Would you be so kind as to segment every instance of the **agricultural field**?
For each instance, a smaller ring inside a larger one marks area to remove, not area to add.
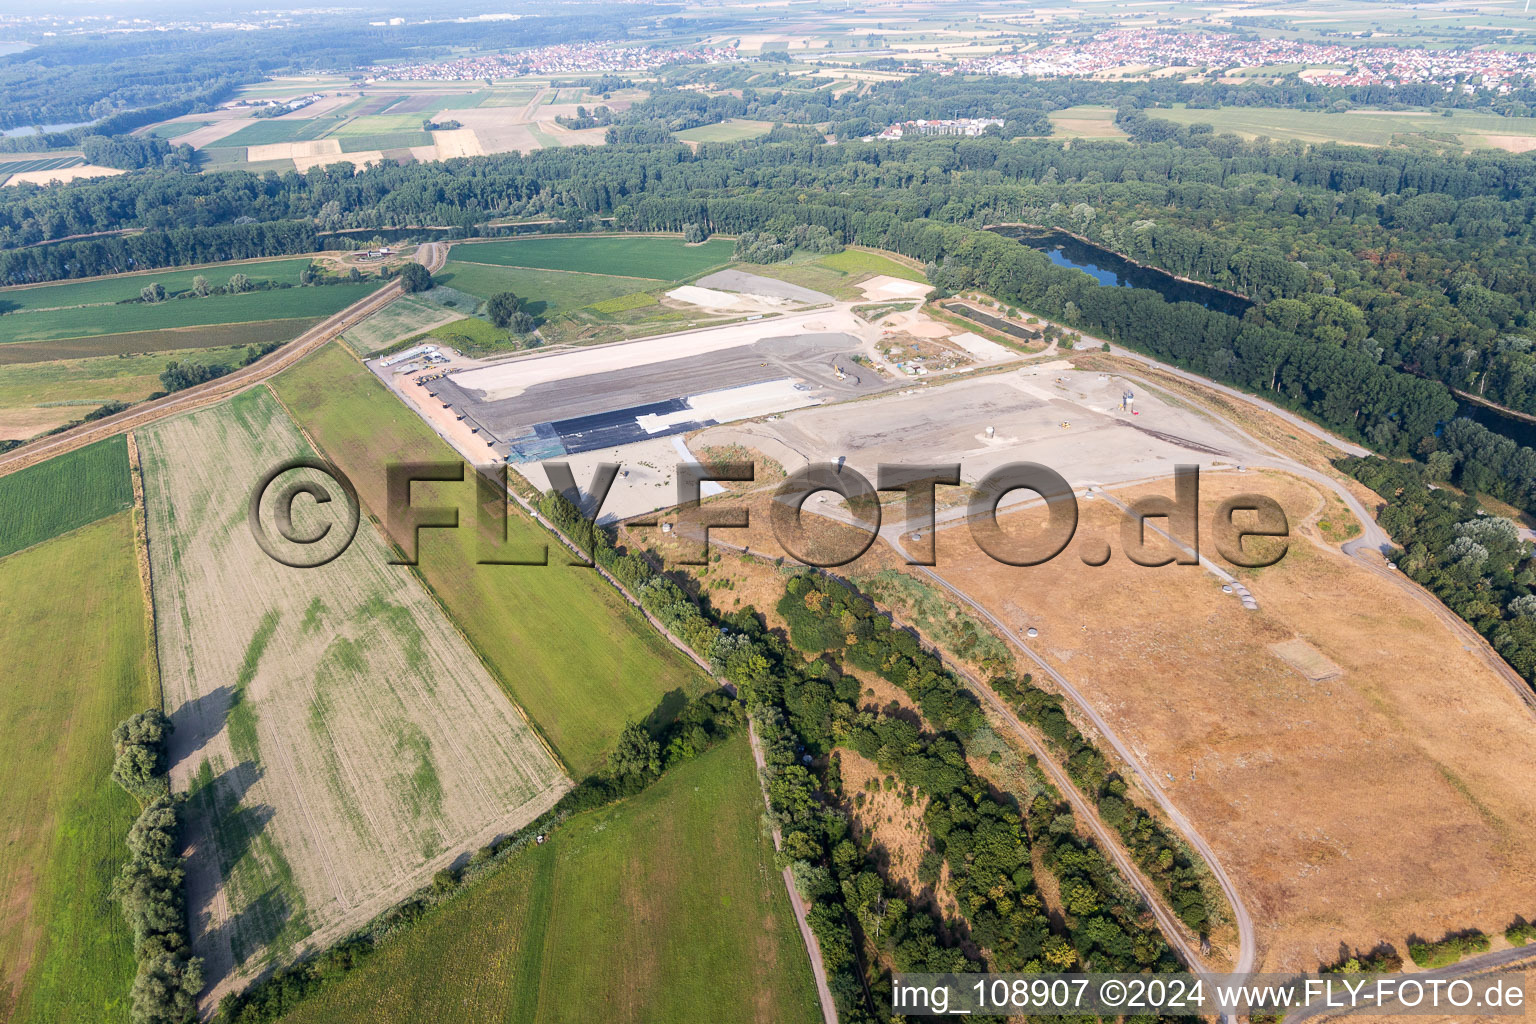
[[[1515,152],[1536,151],[1536,124],[1530,119],[1454,110],[1450,116],[1424,111],[1378,111],[1359,109],[1341,113],[1324,113],[1276,108],[1236,107],[1216,109],[1194,109],[1176,107],[1148,109],[1148,115],[1184,124],[1203,123],[1213,125],[1217,132],[1232,132],[1248,140],[1260,137],[1298,140],[1311,143],[1336,142],[1373,146],[1384,146],[1422,141],[1442,142],[1469,149],[1500,148]]]
[[[131,333],[296,318],[320,318],[328,316],[365,297],[379,285],[373,282],[297,288],[284,288],[240,294],[172,299],[154,303],[132,302],[107,308],[87,306],[10,313],[5,316],[6,343],[51,341],[123,333]]]
[[[121,434],[0,477],[0,559],[132,506],[133,499],[126,440]]]
[[[365,519],[347,551],[320,568],[292,569],[275,561],[259,549],[242,512],[253,484],[272,465],[312,450],[268,390],[259,388],[207,409],[160,422],[140,435],[164,703],[177,728],[170,746],[172,788],[188,794],[188,903],[195,951],[206,959],[210,1001],[271,963],[283,963],[310,944],[323,946],[385,909],[463,853],[531,820],[552,805],[569,785],[554,759],[412,573],[393,564],[378,532]]]
[[[459,244],[451,252],[452,258],[464,262],[673,281],[696,276],[730,261],[733,245],[729,240],[717,239],[694,245],[687,245],[679,238],[644,236],[588,236],[584,237],[542,237]]]
[[[676,139],[692,142],[732,142],[758,138],[772,130],[772,123],[733,118],[722,122],[685,130],[675,133]]]
[[[248,353],[244,345],[135,355],[105,356],[34,363],[0,363],[0,439],[24,439],[79,418],[110,401],[134,403],[164,389],[159,376],[170,360],[201,365],[238,365]]]
[[[527,846],[497,871],[387,944],[371,960],[283,1019],[286,1024],[334,1024],[367,1019],[403,1024],[446,1020],[549,1022],[580,1020],[688,1024],[720,1021],[810,1024],[821,1020],[809,966],[770,843],[759,823],[763,805],[746,737],[738,736],[692,762],[679,765],[637,797],[568,819],[543,846]]]
[[[0,314],[16,312],[132,302],[138,300],[143,286],[159,282],[171,295],[191,290],[195,277],[204,276],[213,287],[223,287],[235,273],[243,273],[254,283],[299,285],[301,273],[315,261],[309,257],[213,264],[184,269],[163,269],[84,280],[40,285],[26,285],[0,289]],[[110,313],[98,314],[109,317]]]
[[[1114,122],[1116,108],[1105,106],[1074,106],[1047,113],[1052,126],[1052,136],[1059,138],[1121,139],[1127,136]]]
[[[525,301],[524,308],[534,317],[546,317],[557,313],[568,312],[603,301],[645,290],[649,286],[654,287],[658,282],[595,274],[536,270],[454,260],[433,278],[461,291],[487,299],[498,292],[512,291]],[[471,251],[465,255],[479,255]]]
[[[148,619],[136,559],[132,511],[119,510],[0,561],[0,660],[7,679],[0,695],[0,833],[0,920],[0,1017],[17,1024],[126,1019],[128,993],[135,971],[132,936],[109,890],[128,854],[123,839],[138,813],[137,803],[112,780],[112,730],[120,720],[159,703],[147,632]],[[11,511],[14,495],[0,496],[0,510]]]
[[[85,165],[84,157],[77,155],[49,155],[45,156],[10,158],[0,158],[0,174],[14,174],[24,172],[58,170]]]
[[[568,568],[558,548],[551,549],[550,566],[480,565],[475,562],[488,553],[474,529],[421,531],[419,560],[421,575],[515,701],[523,707],[577,778],[596,769],[626,723],[670,714],[681,697],[703,692],[715,684],[660,636],[615,591],[590,571]],[[329,346],[274,379],[276,392],[316,443],[353,480],[365,505],[378,516],[384,511],[384,467],[387,462],[458,459],[449,446],[363,367],[337,346]],[[415,484],[418,504],[462,505],[461,520],[468,524],[471,484]],[[526,553],[548,543],[549,536],[514,508],[508,519],[508,550]]]
[[[31,364],[106,356],[126,356],[194,349],[242,347],[291,340],[301,334],[321,318],[280,319],[101,335],[52,341],[0,343],[0,365]]]
[[[469,308],[456,312],[413,295],[404,295],[341,334],[341,338],[349,347],[362,354],[369,354],[387,347],[397,341],[461,318],[474,310]]]
[[[255,121],[231,135],[218,140],[218,148],[233,148],[319,140],[343,123],[346,119],[335,114],[306,119],[272,118]],[[421,122],[418,118],[415,127],[419,128]]]

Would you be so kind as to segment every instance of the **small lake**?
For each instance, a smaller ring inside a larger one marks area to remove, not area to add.
[[[1536,447],[1536,424],[1514,417],[1475,403],[1459,400],[1457,415],[1475,421],[1488,429],[1525,447]]]
[[[1012,227],[990,229],[997,233],[1044,252],[1055,265],[1084,271],[1103,286],[1141,288],[1156,291],[1170,302],[1195,302],[1215,311],[1241,318],[1254,303],[1250,300],[1215,288],[1182,280],[1161,270],[1140,266],[1108,250],[1057,231]]]

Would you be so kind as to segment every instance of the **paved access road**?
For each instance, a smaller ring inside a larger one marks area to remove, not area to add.
[[[143,427],[166,417],[205,406],[253,387],[303,358],[402,294],[402,284],[397,279],[311,328],[302,335],[254,363],[209,382],[152,401],[141,403],[117,414],[24,445],[0,457],[1,476],[120,433]],[[446,263],[448,247],[442,243],[427,243],[419,247],[413,258],[435,273]]]

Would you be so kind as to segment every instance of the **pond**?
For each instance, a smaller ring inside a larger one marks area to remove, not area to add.
[[[1141,288],[1154,290],[1171,302],[1195,302],[1215,311],[1241,318],[1254,303],[1250,300],[1219,289],[1180,279],[1161,270],[1138,265],[1111,251],[1057,231],[1018,227],[1002,227],[990,229],[997,233],[1044,252],[1054,264],[1083,271],[1103,286]]]

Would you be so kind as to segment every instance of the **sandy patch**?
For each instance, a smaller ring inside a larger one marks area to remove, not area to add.
[[[436,159],[444,160],[461,157],[485,156],[485,152],[474,130],[469,128],[437,131],[431,132],[434,143]]]
[[[63,183],[86,178],[108,177],[124,174],[124,170],[102,166],[87,164],[68,168],[52,170],[25,171],[16,173],[6,180],[5,185],[18,185],[26,183],[45,185],[56,182]]]
[[[1491,134],[1480,134],[1472,137],[1481,141],[1489,146],[1502,149],[1516,153],[1525,153],[1536,149],[1536,136]]]
[[[860,283],[856,286],[864,295],[866,299],[877,301],[886,301],[910,298],[919,298],[929,293],[932,289],[931,285],[909,281],[883,275],[878,275]]]
[[[957,345],[973,356],[984,361],[1003,360],[1017,355],[1005,347],[971,332],[962,332],[949,338],[950,343]]]
[[[915,337],[933,340],[949,338],[953,329],[949,326],[920,316],[903,317],[899,315],[887,318],[881,323],[900,327]]]
[[[665,293],[668,297],[684,303],[719,312],[741,311],[746,312],[765,312],[781,310],[790,305],[786,300],[771,297],[727,292],[693,285],[686,285]]]

